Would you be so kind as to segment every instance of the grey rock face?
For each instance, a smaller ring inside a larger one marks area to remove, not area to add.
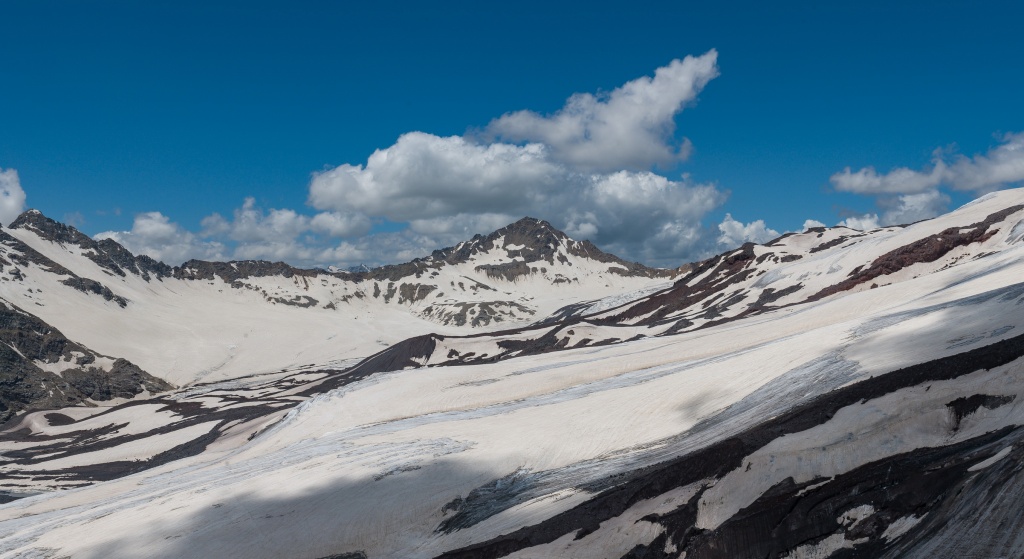
[[[145,390],[154,393],[172,389],[170,384],[150,375],[125,359],[115,359],[109,371],[97,365],[98,358],[104,357],[77,343],[68,339],[57,329],[16,307],[0,304],[0,424],[21,410],[56,408],[83,403],[86,399],[105,400],[134,397]],[[59,374],[42,369],[38,363],[58,364]]]

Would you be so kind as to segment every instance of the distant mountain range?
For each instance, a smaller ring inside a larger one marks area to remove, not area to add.
[[[25,407],[125,397],[200,380],[224,379],[300,365],[363,356],[405,338],[437,330],[447,333],[522,326],[547,316],[565,304],[574,304],[622,291],[664,284],[680,271],[649,268],[602,252],[588,241],[576,242],[544,221],[528,218],[411,262],[352,272],[300,269],[281,262],[253,261],[215,262],[192,260],[173,267],[143,255],[134,255],[112,239],[98,241],[30,209],[0,233],[0,297],[9,310],[7,334],[23,345],[46,329],[48,339],[70,337],[61,348],[42,354],[17,348],[7,360],[18,363],[9,386],[35,386],[0,393],[0,420]],[[115,386],[129,365],[132,372],[130,386]],[[109,369],[115,363],[126,363],[114,372]]]

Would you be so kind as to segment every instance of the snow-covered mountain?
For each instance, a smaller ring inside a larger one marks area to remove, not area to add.
[[[445,365],[483,362],[561,349],[603,345],[641,338],[702,330],[784,309],[791,313],[804,304],[896,284],[997,254],[1003,245],[1016,246],[1024,239],[1024,223],[1020,222],[1024,203],[1009,194],[993,194],[989,200],[981,199],[939,219],[863,232],[842,227],[811,229],[802,233],[791,233],[759,246],[751,243],[691,266],[672,285],[619,294],[595,301],[568,305],[538,324],[485,337],[432,335],[436,349],[419,357],[424,365]],[[395,346],[391,352],[405,351]]]
[[[543,318],[566,303],[593,300],[619,292],[665,284],[678,271],[647,268],[604,253],[587,241],[576,242],[542,221],[526,218],[499,230],[411,262],[358,273],[297,269],[286,264],[261,261],[223,262],[190,261],[174,268],[143,255],[135,256],[111,239],[98,241],[30,209],[0,233],[0,297],[53,326],[73,340],[104,354],[128,359],[150,373],[176,385],[226,379],[311,364],[325,365],[343,358],[364,357],[408,337],[433,332],[453,334],[522,326]]]
[[[527,243],[540,223],[523,222],[407,265],[355,274],[298,271],[264,263],[190,264],[161,272],[148,263],[120,258],[123,276],[96,263],[101,252],[32,227],[11,227],[3,255],[22,277],[0,282],[3,298],[98,353],[127,357],[154,375],[173,369],[178,379],[223,379],[94,407],[76,406],[21,414],[0,435],[0,481],[13,498],[41,491],[0,507],[0,557],[516,558],[1013,557],[1024,555],[1024,406],[1024,189],[995,192],[938,219],[866,232],[834,227],[787,235],[763,245],[748,245],[678,271],[675,280],[595,254],[584,242]],[[206,319],[227,331],[256,317],[275,334],[241,348],[226,373],[188,374],[191,362],[161,369],[120,350],[148,342],[163,357],[202,349],[202,336],[168,336],[168,350],[153,332],[201,332]],[[535,305],[533,315],[474,327],[468,309],[462,324],[427,309],[446,300],[434,292]],[[164,310],[159,320],[131,319],[154,331],[117,346],[62,313],[63,309],[102,309],[92,329],[110,328],[116,319]],[[359,327],[379,329],[368,338],[353,322],[337,322],[343,303],[361,311]],[[405,323],[382,350],[374,339],[390,319]],[[363,353],[324,338],[326,331],[352,337]],[[453,292],[457,277],[474,278],[497,291],[469,287]],[[238,365],[250,350],[275,367]],[[173,307],[188,299],[193,316]]]

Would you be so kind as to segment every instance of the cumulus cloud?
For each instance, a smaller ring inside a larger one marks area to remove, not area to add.
[[[866,167],[854,172],[848,167],[842,171],[831,176],[830,181],[837,190],[861,194],[881,194],[914,193],[926,191],[934,188],[943,182],[947,169],[944,163],[939,159],[930,169],[923,171],[917,171],[906,168],[898,168],[884,174],[880,174],[872,167]]]
[[[518,146],[507,144],[478,145],[460,137],[440,137],[420,132],[403,134],[393,146],[375,151],[363,166],[346,164],[314,175],[310,186],[309,203],[319,210],[354,211],[399,222],[472,213],[493,212],[495,208],[503,208],[506,213],[518,213],[546,199],[548,190],[556,187],[571,173],[547,159],[545,146],[537,144]]]
[[[524,216],[511,214],[483,212],[478,214],[468,213],[461,213],[448,217],[438,217],[423,219],[414,219],[409,222],[409,229],[412,233],[433,239],[443,244],[452,244],[466,240],[479,233],[488,233],[515,221]]]
[[[331,238],[349,235],[364,235],[370,228],[369,218],[333,212],[319,213],[309,217],[288,209],[263,209],[257,206],[254,198],[247,198],[232,213],[230,219],[215,213],[203,219],[198,234],[188,231],[158,211],[137,214],[130,231],[105,231],[94,236],[98,240],[109,238],[118,242],[136,254],[145,254],[169,264],[176,265],[190,259],[213,260],[281,260],[300,266],[323,266],[353,262],[379,263],[382,259],[381,254],[369,259],[369,249],[374,245],[384,251],[396,243],[361,242],[358,246],[344,242],[336,245]],[[415,245],[412,241],[406,241],[407,248]]]
[[[825,227],[825,224],[819,221],[811,219],[806,219],[803,225],[803,231],[814,228]]]
[[[606,94],[574,94],[557,113],[545,115],[523,110],[494,119],[481,133],[444,137],[422,132],[403,133],[393,145],[376,150],[363,162],[347,163],[312,174],[306,203],[319,213],[311,215],[288,209],[261,209],[251,197],[229,216],[213,214],[202,220],[202,230],[188,242],[220,243],[235,258],[279,259],[302,265],[372,264],[405,260],[498,228],[525,216],[545,219],[577,239],[587,239],[618,255],[650,264],[676,266],[684,261],[705,256],[713,249],[715,234],[702,225],[702,218],[725,201],[727,194],[712,184],[699,184],[685,175],[674,179],[650,171],[654,166],[674,164],[687,156],[689,143],[676,137],[675,118],[718,73],[716,52],[674,61],[649,76],[632,80]],[[376,222],[405,224],[400,232],[366,236]],[[757,236],[765,224],[755,221],[746,235]],[[118,234],[127,240],[134,231]]]
[[[935,150],[930,165],[919,171],[904,167],[897,168],[887,173],[879,173],[872,167],[866,167],[854,172],[849,167],[831,176],[830,181],[837,190],[862,194],[913,194],[926,193],[944,184],[956,190],[983,193],[1019,183],[1024,182],[1024,133],[1005,134],[998,145],[992,148],[985,154],[977,154],[971,157],[960,155],[951,155],[942,150]]]
[[[719,75],[716,51],[712,50],[701,56],[674,60],[668,65],[657,69],[653,78],[645,76],[626,83],[607,94],[578,93],[570,97],[563,108],[551,115],[543,115],[527,110],[510,113],[492,121],[485,130],[488,136],[506,141],[541,143],[550,149],[552,159],[582,170],[605,171],[624,169],[640,170],[655,165],[666,165],[687,157],[689,152],[689,142],[674,142],[675,117],[687,104],[693,102],[708,82]]]
[[[666,230],[699,228],[701,217],[725,201],[725,194],[711,185],[695,184],[686,177],[677,182],[649,171],[583,172],[552,159],[548,147],[540,144],[517,145],[501,143],[480,145],[461,137],[440,137],[415,131],[401,136],[394,145],[371,154],[365,165],[346,164],[316,174],[311,181],[309,203],[318,210],[356,212],[397,222],[409,222],[412,231],[452,240],[451,234],[460,234],[459,240],[477,232],[487,232],[526,215],[547,219],[574,237],[588,238],[604,246],[615,247],[635,258],[670,260],[680,258],[693,243],[663,243],[655,238]]]
[[[131,231],[108,231],[95,235],[97,239],[112,238],[133,252],[144,254],[171,264],[177,264],[192,258],[210,260],[239,259],[283,260],[299,265],[313,266],[322,264],[321,256],[331,256],[323,239],[303,235],[308,232],[320,232],[329,236],[341,233],[363,234],[369,230],[368,220],[364,225],[358,218],[346,223],[346,216],[334,213],[323,213],[309,217],[288,209],[275,209],[265,210],[257,206],[254,198],[246,198],[241,206],[233,211],[230,220],[215,212],[201,221],[202,230],[197,234],[186,230],[159,212],[148,212],[136,215]]]
[[[255,206],[255,198],[249,197],[244,200],[242,207],[236,209],[233,213],[233,218],[232,222],[227,222],[217,214],[208,218],[210,224],[214,224],[225,231],[234,240],[244,243],[274,242],[285,241],[293,239],[303,232],[309,229],[310,218],[300,214],[290,209],[273,209],[265,211]]]
[[[315,215],[309,222],[310,227],[313,231],[333,237],[348,237],[364,235],[369,232],[372,226],[371,220],[366,215],[355,213],[329,212],[323,212]]]
[[[232,253],[232,259],[239,260],[257,260],[284,261],[303,266],[316,266],[321,264],[319,258],[322,249],[318,249],[315,245],[295,239],[286,239],[272,240],[268,239],[237,244]]]
[[[976,155],[970,158],[960,156],[949,166],[947,180],[955,189],[985,192],[1024,181],[1024,133],[1004,134],[1001,144],[991,149],[984,155]]]
[[[758,220],[745,224],[734,219],[728,212],[724,219],[718,226],[719,231],[718,244],[724,248],[733,248],[741,245],[746,242],[763,243],[779,236],[778,232],[767,227],[763,220]]]
[[[894,199],[882,199],[879,204],[885,209],[880,222],[883,225],[907,224],[935,217],[946,212],[951,201],[948,195],[936,190],[915,194],[901,195]]]
[[[868,231],[881,227],[878,214],[872,213],[864,214],[864,215],[848,217],[837,224],[838,226],[842,226],[863,231]]]
[[[908,224],[938,216],[947,211],[950,201],[949,196],[937,190],[931,190],[926,192],[903,195],[892,198],[883,198],[879,201],[879,205],[886,210],[882,214],[872,213],[849,217],[838,224],[860,230],[869,230],[885,226]]]
[[[204,236],[223,240],[233,247],[231,254],[233,259],[244,259],[281,260],[307,266],[324,265],[336,263],[329,251],[331,237],[346,237],[364,235],[370,230],[372,223],[366,215],[349,212],[321,212],[311,216],[304,215],[290,209],[265,209],[258,207],[254,198],[246,197],[241,206],[233,211],[230,219],[215,213],[205,218],[202,222]]]
[[[401,231],[369,235],[341,242],[335,246],[324,248],[316,254],[317,261],[326,262],[336,262],[342,267],[364,264],[372,266],[381,263],[382,255],[387,256],[387,262],[404,262],[430,254],[434,249],[443,248],[435,237],[418,234],[409,229]],[[461,236],[458,240],[467,240]]]
[[[920,170],[901,167],[882,174],[869,166],[853,172],[849,166],[829,179],[838,191],[877,196],[876,203],[881,211],[845,218],[840,225],[863,230],[914,222],[934,217],[947,211],[951,198],[939,189],[945,187],[978,195],[1024,182],[1024,133],[1014,133],[1001,136],[998,144],[984,153],[969,157],[946,150],[938,149],[933,152],[931,163]]]
[[[172,264],[179,264],[190,259],[223,260],[226,256],[224,244],[214,241],[207,241],[181,227],[159,212],[147,212],[135,215],[131,231],[111,231],[101,232],[93,237],[98,240],[111,239],[121,244],[134,253],[147,255],[157,260]]]
[[[592,175],[581,189],[564,197],[559,203],[562,213],[554,223],[580,238],[587,238],[621,255],[663,265],[677,265],[683,260],[697,257],[696,251],[700,250],[701,220],[709,212],[724,203],[727,196],[712,185],[693,183],[687,176],[677,182],[650,172],[619,171],[608,175]],[[582,236],[590,231],[594,234]]]
[[[702,217],[723,203],[727,195],[713,185],[693,183],[686,175],[675,181],[647,170],[654,165],[672,163],[686,156],[686,141],[675,141],[675,117],[718,73],[715,50],[701,56],[675,60],[655,72],[654,76],[637,78],[606,94],[575,94],[555,114],[543,116],[529,111],[512,112],[490,122],[482,135],[441,137],[423,132],[404,133],[392,146],[376,150],[363,164],[345,164],[314,174],[309,189],[308,203],[317,210],[409,224],[409,232],[430,238],[443,245],[496,229],[526,215],[546,219],[575,238],[588,239],[625,257],[675,265],[681,260],[696,256],[701,249]]]
[[[19,176],[15,169],[5,169],[0,168],[0,224],[8,225],[24,211],[25,205],[26,195],[20,184]]]

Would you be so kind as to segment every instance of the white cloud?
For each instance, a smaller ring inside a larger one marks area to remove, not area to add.
[[[592,175],[583,188],[564,197],[556,207],[562,210],[552,222],[577,236],[589,233],[583,237],[621,256],[661,265],[678,266],[683,261],[701,256],[700,236],[703,230],[701,223],[702,218],[725,201],[727,195],[711,185],[693,184],[686,176],[680,181],[672,181],[655,173],[619,171],[608,175]]]
[[[211,214],[202,220],[200,233],[191,239],[180,239],[184,241],[193,241],[197,238],[209,239],[199,246],[216,245],[232,259],[248,259],[279,260],[302,266],[312,266],[334,264],[334,260],[322,260],[330,243],[323,237],[344,237],[364,235],[370,230],[372,224],[367,216],[360,214],[337,212],[321,212],[310,217],[289,209],[273,209],[265,210],[257,206],[254,198],[246,197],[241,207],[234,209],[230,220],[217,213]]]
[[[4,170],[0,167],[0,224],[8,225],[24,211],[25,205],[26,195],[20,184],[18,173],[15,169],[10,169]]]
[[[1001,143],[983,155],[979,154],[969,158],[962,155],[951,157],[941,150],[935,151],[930,165],[919,172],[902,166],[882,175],[872,167],[866,167],[854,172],[848,167],[829,178],[836,190],[863,194],[913,194],[926,193],[944,184],[956,190],[983,193],[1024,181],[1024,132],[1002,136]]]
[[[908,168],[897,168],[885,174],[880,174],[872,167],[866,167],[854,172],[848,167],[842,171],[831,176],[830,180],[837,190],[862,194],[882,194],[915,193],[926,191],[934,188],[943,182],[946,171],[946,165],[940,160],[936,160],[930,170],[922,171],[915,171]]]
[[[231,230],[231,223],[218,213],[214,213],[202,219],[201,224],[202,229],[199,236],[210,237],[225,235]]]
[[[569,98],[563,108],[552,115],[544,116],[527,110],[510,113],[492,121],[485,131],[491,137],[513,142],[535,142],[545,144],[551,151],[551,159],[581,170],[604,171],[623,169],[641,170],[654,165],[670,164],[688,156],[689,143],[685,141],[679,146],[674,145],[675,117],[687,104],[693,102],[707,83],[718,75],[717,52],[712,50],[699,57],[688,56],[657,69],[653,78],[645,76],[628,82],[605,95],[578,93]]]
[[[315,257],[320,262],[332,262],[341,267],[364,264],[373,266],[382,263],[394,263],[405,262],[428,255],[433,251],[447,245],[438,243],[436,238],[419,234],[407,229],[402,231],[369,235],[355,239],[344,241],[335,246],[324,248]],[[459,240],[467,240],[459,236]],[[382,262],[382,257],[387,260]]]
[[[698,223],[685,223],[676,221],[661,224],[653,236],[643,242],[640,251],[630,251],[627,246],[615,243],[608,245],[601,245],[603,249],[617,255],[638,260],[650,265],[669,267],[674,267],[710,256],[719,251],[713,245],[713,234]]]
[[[937,190],[932,190],[926,192],[902,195],[894,198],[883,198],[879,200],[879,205],[885,210],[882,214],[872,213],[847,218],[838,224],[860,230],[869,230],[887,226],[908,224],[938,216],[947,211],[950,200],[949,196]]]
[[[848,217],[837,224],[839,226],[843,226],[863,231],[867,231],[879,228],[881,226],[879,222],[879,216],[876,214],[870,213],[859,216],[854,216]]]
[[[393,145],[375,151],[362,164],[345,164],[314,174],[309,186],[308,204],[320,213],[311,216],[288,209],[260,209],[250,197],[228,217],[213,214],[204,219],[197,237],[229,247],[232,258],[284,260],[299,265],[373,264],[406,260],[498,228],[527,215],[547,220],[576,238],[586,238],[617,255],[650,263],[675,266],[689,259],[706,256],[714,241],[700,221],[728,197],[712,184],[697,184],[686,175],[676,180],[648,171],[652,166],[677,162],[688,153],[688,141],[675,139],[675,117],[718,73],[715,50],[701,56],[675,60],[651,76],[635,79],[606,94],[576,94],[556,113],[547,117],[523,110],[493,120],[482,135],[441,137],[423,132],[403,133]],[[375,220],[407,225],[398,233],[366,236]]]
[[[310,217],[288,209],[264,210],[256,206],[254,198],[246,198],[241,206],[233,211],[231,220],[215,213],[203,218],[200,233],[189,232],[159,212],[149,212],[136,215],[131,231],[105,231],[94,236],[97,240],[108,238],[115,240],[136,254],[145,254],[169,264],[176,265],[193,258],[205,260],[261,260],[284,261],[294,265],[307,267],[364,262],[375,264],[392,256],[389,252],[369,253],[371,247],[378,246],[383,250],[391,248],[385,243],[362,240],[358,246],[345,242],[334,246],[329,237],[366,234],[370,227],[369,218],[333,212],[320,213]]]
[[[282,239],[280,240],[262,240],[236,244],[232,254],[232,259],[239,260],[259,260],[282,261],[301,266],[316,266],[320,264],[318,257],[322,249],[318,249],[310,243],[306,243],[295,239]]]
[[[609,173],[582,172],[549,158],[549,151],[544,145],[476,144],[461,137],[443,137],[417,132],[403,135],[393,146],[374,152],[364,166],[346,164],[314,175],[310,188],[310,204],[319,210],[354,212],[398,222],[409,222],[413,232],[434,235],[449,241],[461,240],[475,233],[486,233],[526,215],[548,220],[574,237],[589,238],[600,245],[623,251],[625,257],[672,261],[688,256],[695,243],[661,243],[653,237],[673,228],[680,230],[699,229],[702,216],[724,202],[726,195],[711,185],[694,184],[686,177],[676,182],[650,172],[620,171]]]
[[[509,224],[524,216],[511,214],[486,212],[481,214],[461,213],[452,216],[410,220],[408,229],[413,233],[435,239],[443,244],[452,244],[469,239],[476,234],[485,234]]]
[[[884,199],[880,201],[880,205],[887,210],[882,215],[880,222],[883,226],[913,223],[940,215],[946,211],[950,202],[950,197],[937,190],[914,194],[902,195],[894,199]]]
[[[939,215],[948,209],[950,198],[938,189],[944,186],[956,190],[972,192],[976,195],[1024,182],[1024,133],[1005,134],[998,144],[985,153],[968,157],[940,149],[934,150],[931,163],[920,171],[902,167],[880,175],[873,167],[866,167],[854,172],[848,167],[829,178],[836,190],[878,196],[876,203],[883,212],[849,217],[839,224],[863,230],[886,226],[911,223]]]
[[[233,219],[229,224],[228,235],[234,240],[244,243],[259,243],[288,241],[294,239],[301,233],[309,229],[310,218],[299,214],[292,209],[272,209],[266,212],[256,207],[254,198],[249,197],[244,200],[242,207],[233,211]]]
[[[98,240],[109,238],[121,244],[135,254],[145,254],[157,260],[174,265],[182,263],[190,259],[217,260],[225,260],[225,248],[223,244],[215,241],[205,241],[198,236],[184,229],[159,212],[148,212],[135,215],[131,231],[105,231],[94,236]]]
[[[807,231],[809,229],[814,228],[825,227],[825,224],[819,221],[811,219],[806,219],[803,225],[803,231]]]
[[[330,170],[315,174],[310,186],[309,204],[320,210],[353,211],[398,222],[452,216],[462,213],[486,213],[500,207],[507,213],[518,213],[547,198],[549,190],[555,189],[569,174],[567,170],[547,159],[544,146],[537,144],[518,146],[507,144],[478,145],[459,137],[440,137],[420,132],[403,134],[393,146],[375,151],[364,166],[344,164]]]
[[[372,224],[370,219],[366,215],[355,213],[327,212],[315,214],[310,221],[310,227],[313,231],[335,237],[350,237],[363,235],[370,231]]]
[[[288,209],[271,209],[266,211],[257,207],[253,198],[246,198],[241,206],[233,211],[231,221],[216,213],[202,219],[202,231],[197,234],[188,231],[159,212],[148,212],[137,215],[131,231],[108,231],[95,235],[97,239],[112,238],[136,253],[145,254],[171,264],[177,264],[192,258],[211,260],[238,259],[282,260],[298,265],[311,266],[323,264],[321,257],[328,254],[324,240],[302,235],[308,231],[318,231],[328,235],[347,234],[365,234],[370,226],[367,218],[356,218],[346,222],[347,216],[331,213],[319,214],[309,217]]]
[[[767,227],[763,220],[758,220],[745,224],[732,218],[731,214],[727,213],[724,219],[718,226],[720,233],[718,244],[726,248],[736,247],[746,242],[763,243],[779,236],[778,232]]]
[[[976,155],[970,158],[959,156],[948,169],[948,181],[955,189],[986,192],[1024,181],[1024,133],[1004,134],[1002,144],[990,149],[986,155]]]

